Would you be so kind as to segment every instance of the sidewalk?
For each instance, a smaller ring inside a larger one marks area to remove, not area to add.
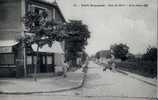
[[[67,77],[65,78],[61,77],[63,76],[53,77],[41,78],[37,78],[37,81],[35,81],[31,78],[15,79],[16,78],[4,79],[0,79],[0,93],[3,94],[24,94],[41,93],[57,92],[64,91],[74,89],[81,87],[82,87],[85,77],[86,73],[84,73],[83,74],[82,69],[80,69],[74,72],[67,72]]]
[[[125,75],[129,75],[128,76],[138,80],[141,81],[142,81],[153,86],[157,86],[157,79],[153,78],[149,78],[139,75],[129,72],[118,69],[116,69],[117,71]]]

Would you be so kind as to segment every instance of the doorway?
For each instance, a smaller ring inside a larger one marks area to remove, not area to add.
[[[46,57],[42,55],[40,55],[39,60],[39,62],[40,72],[43,73],[47,72],[46,61]]]

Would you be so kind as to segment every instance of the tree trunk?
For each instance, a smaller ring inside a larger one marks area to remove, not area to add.
[[[73,66],[71,67],[76,67],[77,63],[76,65],[76,56],[73,60],[72,58],[72,64]]]
[[[38,62],[39,50],[39,44],[37,47],[37,48],[36,54],[37,53],[36,57],[37,55],[36,62],[34,69],[34,81],[37,81],[37,77],[36,76],[37,72]]]

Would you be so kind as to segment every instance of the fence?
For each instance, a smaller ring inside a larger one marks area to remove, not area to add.
[[[155,61],[156,62],[146,61],[135,61],[131,62],[129,61],[125,61],[123,62],[116,62],[116,67],[118,67],[120,69],[134,73],[135,73],[148,77],[156,77],[157,73],[157,62]]]

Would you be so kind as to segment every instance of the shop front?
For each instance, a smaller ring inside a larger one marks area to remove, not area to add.
[[[64,52],[61,46],[61,43],[60,43],[56,41],[55,41],[50,48],[47,44],[43,46],[40,49],[39,47],[38,58],[37,60],[37,46],[38,45],[34,44],[31,46],[33,51],[31,52],[33,53],[27,54],[27,73],[30,74],[34,73],[35,66],[37,63],[37,73],[55,73],[60,66],[61,68],[64,62]]]
[[[52,46],[50,48],[48,45],[44,45],[41,49],[40,47],[38,57],[37,59],[37,45],[35,44],[32,45],[31,48],[27,48],[26,50],[26,54],[24,52],[24,47],[21,46],[21,44],[15,41],[0,41],[0,77],[23,77],[26,69],[26,74],[29,75],[34,73],[35,67],[37,63],[37,73],[55,73],[56,69],[58,69],[60,66],[61,68],[64,61],[64,52],[59,42],[54,42]],[[26,67],[25,69],[24,61],[26,62]],[[25,55],[26,58],[24,59],[24,55]]]
[[[14,49],[14,47],[17,43],[16,41],[10,40],[4,40],[2,41],[1,39],[0,44],[0,77],[15,77],[16,75],[16,57]]]

